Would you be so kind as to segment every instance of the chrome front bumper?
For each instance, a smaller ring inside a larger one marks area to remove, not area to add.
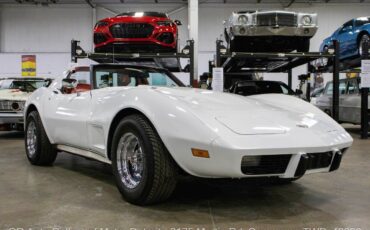
[[[280,26],[282,27],[262,26],[239,25],[235,25],[231,28],[233,36],[294,36],[309,37],[313,37],[315,34],[318,28],[317,26],[308,26],[292,27]]]
[[[0,124],[22,124],[24,121],[23,113],[0,113]]]

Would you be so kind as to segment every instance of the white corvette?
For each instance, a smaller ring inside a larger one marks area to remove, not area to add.
[[[329,172],[337,169],[346,149],[351,146],[353,140],[345,130],[327,115],[314,106],[295,97],[277,94],[269,94],[245,97],[237,95],[183,87],[182,83],[168,71],[156,68],[108,64],[102,64],[70,70],[65,79],[55,81],[47,88],[42,88],[34,92],[26,103],[25,116],[25,142],[27,156],[31,163],[37,165],[48,165],[53,163],[57,155],[57,151],[65,151],[111,164],[118,187],[124,198],[130,202],[142,205],[163,201],[170,196],[175,187],[178,173],[183,172],[199,177],[218,178],[275,177],[283,181],[294,180],[306,174],[320,172]]]

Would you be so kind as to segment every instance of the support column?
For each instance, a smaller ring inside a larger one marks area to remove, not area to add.
[[[194,67],[193,72],[194,70],[194,79],[195,81],[199,81],[198,67],[198,49],[199,45],[198,38],[198,12],[199,4],[198,0],[189,0],[188,3],[188,18],[189,26],[188,24],[189,34],[189,39],[195,40],[194,41],[194,54],[193,52]],[[189,84],[194,85],[194,81]]]
[[[340,120],[339,119],[339,70],[339,52],[340,54],[339,42],[336,40],[333,41],[334,45],[335,55],[333,62],[334,60],[333,69],[333,88],[332,107],[332,118],[336,121]]]
[[[92,7],[92,28],[94,28],[97,22],[97,11],[95,6],[93,9]],[[92,52],[94,52],[94,40],[92,39],[92,48]],[[94,36],[93,33],[91,36],[91,38],[95,37]]]

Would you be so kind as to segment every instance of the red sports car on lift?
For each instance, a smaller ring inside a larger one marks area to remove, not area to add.
[[[95,52],[177,52],[177,33],[178,35],[177,25],[181,25],[181,22],[177,20],[172,21],[166,13],[152,12],[126,12],[110,18],[105,18],[97,23],[94,29],[94,36]]]

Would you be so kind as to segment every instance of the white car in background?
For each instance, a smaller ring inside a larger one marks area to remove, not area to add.
[[[49,165],[53,163],[59,150],[111,164],[117,185],[124,198],[134,204],[144,205],[159,202],[168,198],[174,190],[179,172],[185,172],[197,177],[218,178],[274,177],[283,182],[295,180],[306,174],[332,171],[338,169],[343,155],[351,145],[353,140],[345,130],[326,114],[314,106],[295,97],[279,94],[264,94],[244,97],[238,95],[184,87],[176,77],[165,69],[139,66],[116,64],[100,64],[68,71],[66,79],[54,81],[48,88],[41,88],[33,93],[26,103],[25,120],[25,139],[26,153],[30,162],[35,165]]]
[[[23,130],[23,113],[24,105],[27,99],[32,92],[41,87],[49,85],[52,79],[34,78],[36,77],[28,78],[24,77],[22,78],[8,78],[0,80],[0,131],[17,130]]]

